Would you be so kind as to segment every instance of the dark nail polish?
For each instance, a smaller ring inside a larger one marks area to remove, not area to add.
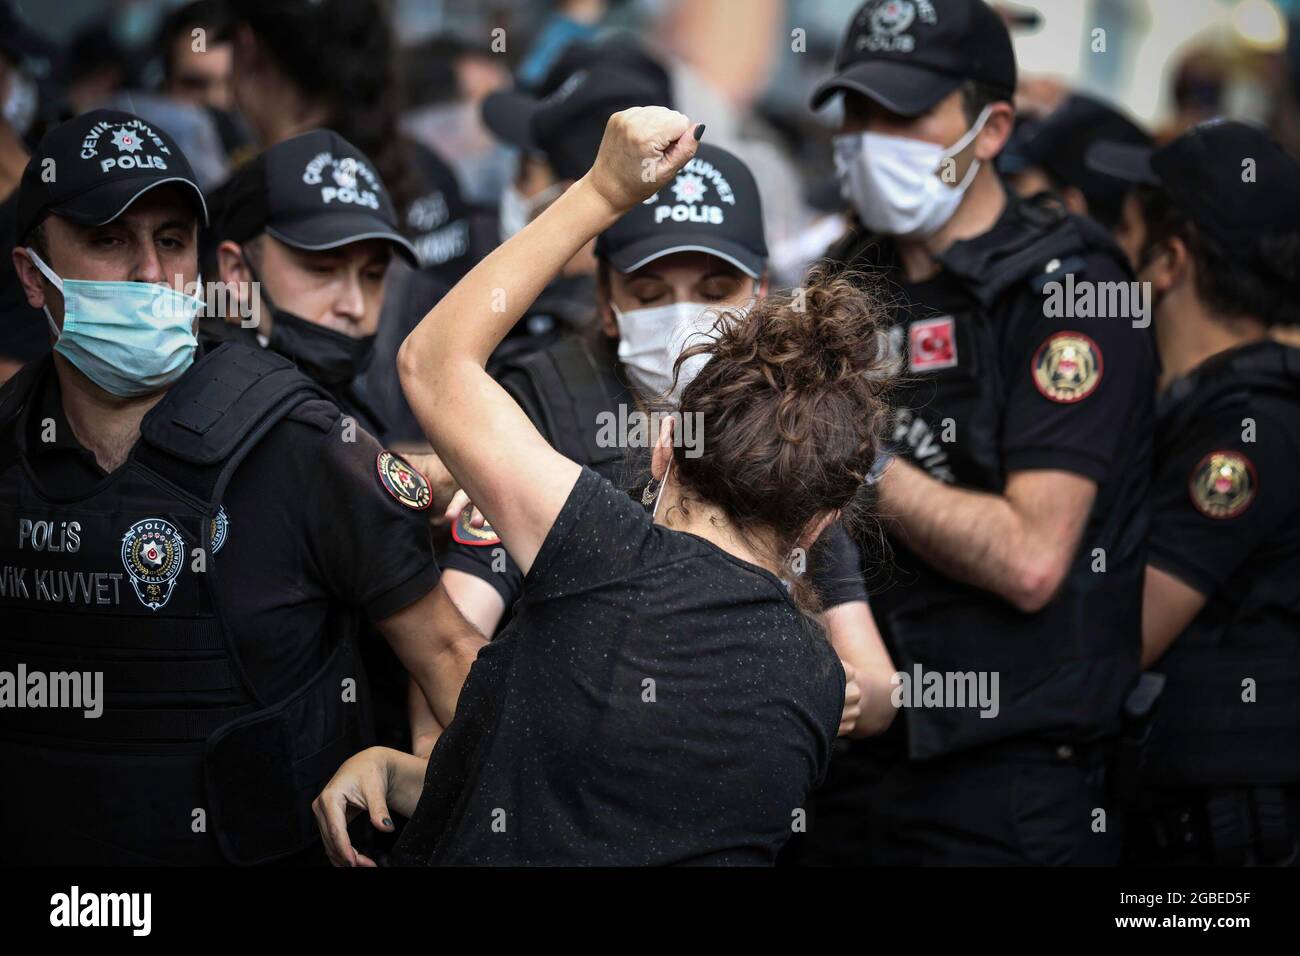
[[[697,142],[700,141],[704,133],[706,127],[705,124],[698,124],[694,130],[694,137]]]
[[[386,827],[391,827],[394,825],[389,817],[383,818],[383,822]]]

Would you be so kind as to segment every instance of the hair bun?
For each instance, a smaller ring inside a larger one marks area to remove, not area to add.
[[[696,493],[724,508],[740,526],[762,526],[775,532],[783,548],[790,549],[819,514],[848,508],[872,466],[890,411],[886,398],[898,366],[889,346],[888,309],[880,297],[878,281],[863,276],[817,269],[800,287],[761,298],[749,313],[729,309],[718,314],[712,339],[684,350],[676,369],[693,356],[708,355],[709,360],[682,392],[681,412],[699,415],[704,437],[703,455],[676,458],[683,481]]]

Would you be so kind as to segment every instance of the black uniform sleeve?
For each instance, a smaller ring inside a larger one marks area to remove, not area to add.
[[[1159,463],[1153,485],[1152,526],[1149,541],[1149,563],[1208,596],[1218,590],[1263,543],[1278,530],[1295,527],[1300,501],[1295,492],[1300,460],[1300,449],[1288,439],[1286,429],[1253,409],[1249,414],[1256,419],[1255,442],[1243,442],[1244,405],[1211,413],[1195,424],[1193,433]]]
[[[838,521],[826,529],[810,551],[808,572],[814,588],[820,599],[824,610],[855,601],[867,601],[868,597],[864,581],[860,550],[842,525]]]
[[[1056,309],[1047,294],[1028,293],[1023,300],[1024,312],[1007,340],[1003,362],[1006,402],[1003,435],[1003,460],[1007,470],[1062,469],[1103,483],[1112,468],[1124,429],[1118,426],[1137,408],[1144,407],[1155,387],[1155,352],[1149,328],[1134,328],[1132,316],[1114,315],[1085,317],[1051,314],[1071,307],[1063,290]],[[1128,275],[1106,255],[1092,254],[1079,283],[1121,283],[1133,291]]]
[[[427,511],[401,502],[398,491],[390,489],[380,472],[381,445],[364,430],[347,431],[341,418],[319,438],[311,464],[312,478],[305,483],[303,530],[306,555],[334,595],[364,609],[372,621],[386,618],[424,596],[436,586],[440,573],[432,550]],[[297,414],[337,414],[332,405],[320,402],[328,412],[305,405]]]

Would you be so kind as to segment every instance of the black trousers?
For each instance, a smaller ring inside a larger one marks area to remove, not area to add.
[[[925,761],[898,760],[886,766],[873,766],[850,749],[834,761],[825,786],[815,795],[807,833],[793,842],[781,862],[801,866],[1118,865],[1121,853],[1121,816],[1107,792],[1103,756],[1070,746],[1028,741],[997,745]]]

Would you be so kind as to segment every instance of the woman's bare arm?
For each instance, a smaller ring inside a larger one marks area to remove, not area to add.
[[[685,116],[659,107],[637,107],[611,116],[594,167],[534,221],[481,262],[439,302],[405,341],[397,359],[404,392],[435,452],[489,521],[522,572],[526,574],[579,475],[581,466],[553,450],[518,406],[484,370],[488,357],[542,290],[580,248],[671,178],[695,153],[698,143]]]

